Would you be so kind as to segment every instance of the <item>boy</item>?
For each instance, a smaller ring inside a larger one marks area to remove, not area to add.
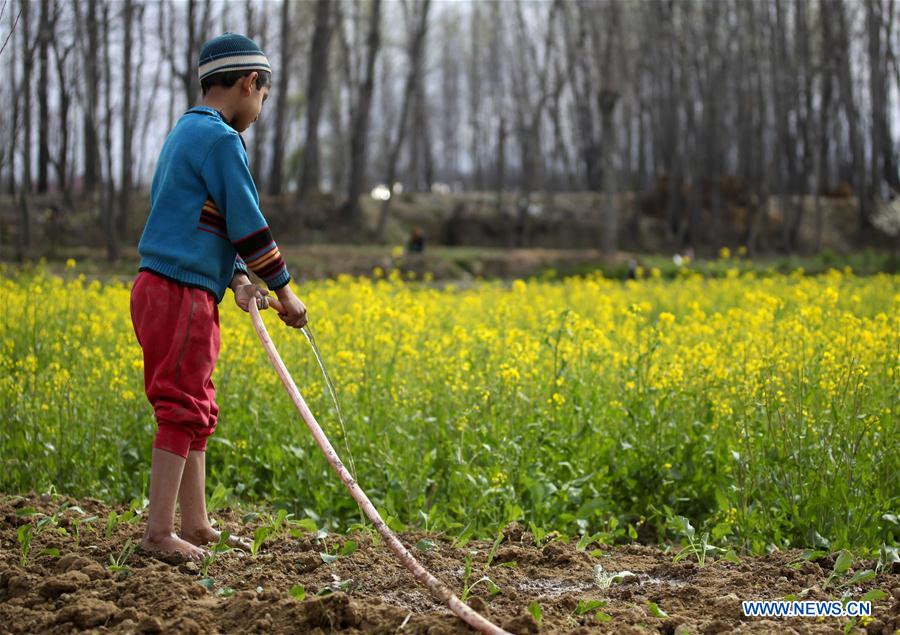
[[[141,545],[148,552],[198,560],[208,553],[201,546],[219,541],[219,533],[210,524],[205,505],[205,453],[207,440],[216,427],[218,410],[211,376],[220,350],[218,306],[228,287],[233,290],[235,301],[245,312],[254,301],[261,310],[271,305],[285,324],[299,329],[307,323],[306,308],[289,287],[290,276],[261,212],[241,133],[255,122],[268,95],[271,76],[269,62],[255,42],[241,35],[226,33],[205,43],[199,58],[199,74],[203,96],[202,105],[188,110],[168,135],[160,154],[151,189],[151,210],[139,244],[140,268],[131,293],[131,314],[136,335],[143,350],[146,394],[154,409],[158,427],[152,451],[148,523]],[[268,298],[268,292],[251,283],[246,271],[248,267],[276,293],[278,300]],[[181,535],[175,534],[174,521],[176,498],[180,504],[182,519]],[[231,546],[249,548],[246,539],[233,538]]]

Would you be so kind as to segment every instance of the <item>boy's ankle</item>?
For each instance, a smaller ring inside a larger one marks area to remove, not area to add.
[[[145,530],[143,538],[145,541],[156,542],[162,541],[175,535],[174,527],[169,529],[169,528],[162,529],[156,528],[151,528],[148,526]]]

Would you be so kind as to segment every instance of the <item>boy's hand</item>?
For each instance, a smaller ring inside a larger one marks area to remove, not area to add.
[[[294,293],[288,284],[276,291],[279,300],[270,299],[270,304],[278,313],[280,318],[285,324],[294,328],[301,328],[307,324],[307,310],[305,305]]]
[[[251,302],[255,301],[258,309],[263,310],[269,307],[268,290],[261,288],[254,284],[249,283],[237,285],[234,289],[234,296],[236,304],[245,312],[249,312],[249,307]]]

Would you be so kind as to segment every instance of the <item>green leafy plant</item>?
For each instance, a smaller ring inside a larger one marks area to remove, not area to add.
[[[264,522],[255,530],[253,540],[251,544],[251,555],[255,556],[265,541],[269,539],[277,536],[286,523],[291,518],[286,510],[280,508],[274,516],[267,514],[263,516]]]
[[[647,602],[648,609],[651,615],[657,618],[662,619],[669,617],[667,613],[654,602]]]
[[[94,527],[89,526],[98,521],[98,516],[91,516],[87,517],[77,517],[71,520],[70,524],[73,529],[76,550],[80,545],[82,526],[86,526],[90,531],[94,531]]]
[[[573,615],[579,616],[604,606],[608,603],[602,600],[579,600],[579,601],[576,607],[573,611]]]
[[[528,606],[528,611],[534,618],[537,624],[541,626],[542,620],[542,610],[540,606],[537,602],[532,601]]]
[[[223,530],[220,534],[218,542],[210,549],[208,554],[202,558],[199,576],[207,578],[209,567],[213,564],[220,553],[227,553],[234,549],[227,544],[230,537],[229,532]]]
[[[290,590],[289,594],[296,599],[302,601],[306,598],[306,593],[305,588],[301,585],[293,585]]]
[[[573,616],[581,616],[590,612],[595,611],[594,618],[601,623],[604,623],[609,621],[613,618],[600,609],[608,604],[608,602],[604,600],[580,600],[572,613]]]
[[[20,566],[26,567],[31,546],[31,542],[34,536],[34,531],[31,524],[27,524],[19,527],[17,531],[17,538],[20,548]]]
[[[897,547],[882,544],[879,550],[879,555],[875,570],[878,573],[889,570],[894,564],[900,562],[900,552]]]
[[[472,556],[473,552],[467,553],[465,561],[462,600],[464,603],[469,598],[472,591],[478,584],[483,583],[487,587],[489,592],[492,596],[499,594],[501,590],[486,573],[493,558],[495,549],[493,547],[490,555],[489,553],[488,561],[482,572],[484,575],[470,584],[470,581],[473,575]],[[496,540],[494,546],[498,544]]]
[[[125,543],[121,551],[116,555],[110,554],[110,564],[106,566],[109,571],[120,573],[130,571],[130,567],[126,564],[132,555],[135,549],[135,546],[130,538],[128,538]]]
[[[608,588],[614,584],[622,582],[626,577],[636,575],[627,570],[614,573],[605,572],[599,563],[594,565],[593,572],[594,582],[601,588]]]
[[[226,487],[223,483],[219,482],[214,489],[207,503],[207,507],[210,512],[216,512],[225,507],[225,503],[230,497],[232,493],[231,489]]]
[[[41,513],[33,508],[22,508],[16,512],[17,517],[36,517],[30,524],[20,526],[17,530],[17,540],[20,550],[20,565],[26,567],[31,550],[31,544],[36,537],[48,530],[54,528],[65,534],[64,528],[58,527],[59,517],[69,506],[65,504],[50,516]],[[42,550],[41,555],[49,555],[58,557],[59,552],[53,548]]]
[[[674,558],[674,562],[677,562],[684,558],[693,555],[696,559],[698,566],[702,567],[706,564],[707,554],[721,551],[721,549],[709,543],[709,532],[705,531],[698,537],[695,529],[687,518],[680,516],[676,516],[668,522],[687,541],[687,545],[683,547]]]

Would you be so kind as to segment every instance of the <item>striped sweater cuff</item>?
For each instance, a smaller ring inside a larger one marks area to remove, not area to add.
[[[266,282],[271,289],[275,289],[285,286],[290,279],[284,261],[268,227],[265,227],[233,243],[240,257],[249,269]]]

